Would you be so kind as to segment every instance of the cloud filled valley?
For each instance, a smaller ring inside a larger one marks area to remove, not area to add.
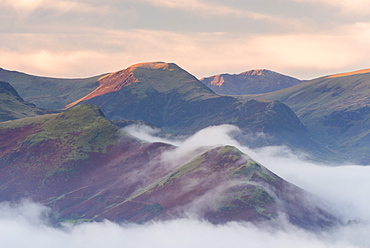
[[[256,160],[281,177],[312,193],[327,202],[343,219],[344,224],[349,221],[353,224],[315,233],[305,231],[285,222],[277,228],[261,224],[241,223],[231,222],[220,225],[213,225],[208,222],[189,218],[167,221],[159,221],[142,224],[113,223],[109,221],[86,223],[75,225],[54,226],[50,217],[58,214],[43,206],[26,200],[17,204],[4,202],[0,206],[0,239],[5,247],[72,247],[149,247],[242,247],[246,244],[250,247],[311,247],[315,248],[344,247],[369,247],[370,241],[368,234],[370,230],[369,222],[370,218],[367,208],[370,202],[368,198],[370,185],[369,167],[352,165],[344,166],[328,166],[314,164],[302,159],[284,147],[268,147],[253,150],[242,146],[235,140],[233,135],[238,134],[237,128],[229,125],[221,125],[207,128],[186,139],[171,140],[155,137],[156,131],[146,127],[130,127],[123,130],[137,137],[153,142],[166,142],[178,145],[175,150],[162,154],[162,160],[171,161],[204,146],[231,145],[236,147]]]
[[[251,224],[234,222],[217,226],[198,220],[186,219],[164,222],[155,222],[143,225],[131,224],[118,224],[107,221],[96,223],[87,223],[74,226],[53,227],[47,224],[45,217],[46,208],[34,203],[26,202],[19,205],[11,206],[5,203],[1,204],[0,226],[1,230],[0,238],[4,247],[16,247],[41,248],[52,247],[59,248],[66,247],[75,248],[83,246],[96,248],[111,247],[147,247],[160,248],[179,247],[214,247],[218,248],[225,247],[259,247],[263,248],[272,247],[295,247],[299,246],[305,248],[333,248],[368,247],[369,241],[365,234],[370,231],[368,226],[363,225],[343,228],[330,232],[315,234],[287,225],[285,229],[276,230],[262,226],[258,227]]]

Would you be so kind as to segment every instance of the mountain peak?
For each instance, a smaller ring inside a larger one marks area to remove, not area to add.
[[[251,70],[244,72],[240,73],[239,75],[257,76],[265,76],[266,71],[267,72],[271,72],[271,71],[264,69],[253,69],[255,70]]]
[[[169,70],[172,71],[172,70],[180,68],[176,64],[172,63],[160,62],[145,62],[141,63],[135,64],[129,67],[128,69],[130,69],[134,70],[138,68],[155,69]]]
[[[189,92],[195,87],[205,94],[214,94],[211,90],[206,87],[192,75],[187,72],[174,63],[156,62],[148,62],[146,63],[141,63],[133,65],[127,68],[104,76],[98,79],[99,86],[89,94],[82,98],[66,106],[67,109],[81,102],[110,93],[119,91],[124,87],[128,86],[133,87],[139,83],[146,86],[144,87],[140,87],[134,91],[138,94],[145,94],[145,91],[151,89],[162,93],[181,89],[182,92]]]
[[[294,78],[265,69],[255,69],[236,74],[221,74],[201,79],[202,82],[212,90],[218,94],[232,95],[253,94],[258,94],[275,91],[295,85],[301,83],[302,81],[298,79]]]

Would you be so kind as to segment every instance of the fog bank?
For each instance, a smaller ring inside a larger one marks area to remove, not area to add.
[[[85,223],[74,226],[66,224],[60,227],[52,226],[49,218],[51,210],[39,204],[26,201],[16,204],[0,203],[0,239],[2,247],[13,248],[66,248],[88,247],[97,248],[115,247],[126,248],[186,248],[202,248],[206,247],[219,248],[237,248],[242,247],[265,248],[278,247],[291,248],[363,248],[370,247],[370,214],[368,210],[370,203],[370,167],[352,165],[344,166],[325,166],[315,164],[302,160],[285,147],[270,147],[252,150],[239,144],[232,136],[239,133],[237,128],[229,125],[220,126],[207,128],[184,140],[171,140],[155,137],[156,131],[146,127],[133,127],[126,129],[130,134],[149,141],[166,142],[179,146],[169,154],[163,156],[163,160],[173,156],[182,156],[204,145],[211,146],[226,144],[235,146],[283,178],[311,192],[320,197],[336,208],[344,220],[360,220],[360,223],[348,225],[325,232],[315,234],[298,228],[282,221],[283,228],[276,229],[266,226],[255,226],[249,223],[231,223],[216,226],[207,222],[191,219],[184,219],[162,222],[153,222],[143,225],[114,223],[107,221],[96,223]]]
[[[275,247],[294,248],[298,247],[305,248],[340,248],[369,247],[370,243],[367,237],[370,230],[369,226],[361,225],[343,228],[327,233],[315,234],[287,225],[285,230],[276,230],[266,227],[257,227],[247,223],[231,223],[224,225],[215,226],[209,223],[190,219],[186,219],[164,222],[155,222],[143,225],[129,224],[119,224],[106,221],[98,223],[87,223],[74,226],[53,227],[47,224],[45,216],[48,210],[39,204],[27,202],[16,205],[10,205],[6,203],[0,203],[0,238],[2,247],[13,248],[25,247],[30,248],[78,248],[82,247],[99,248],[145,248],[149,247],[156,248],[199,248],[209,247],[216,248],[235,248],[242,247],[267,248]]]

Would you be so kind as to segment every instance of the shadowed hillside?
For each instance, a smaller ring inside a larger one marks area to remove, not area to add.
[[[275,92],[259,95],[258,97],[264,99],[273,99],[281,101],[289,106],[293,110],[308,129],[314,139],[331,148],[347,154],[348,159],[358,163],[370,164],[370,74],[368,70],[359,71],[328,76],[308,81],[299,85]],[[243,99],[255,98],[256,96],[242,96]]]
[[[264,69],[260,70],[252,70],[248,71],[238,74],[222,74],[203,78],[199,81],[201,81],[208,87],[218,94],[231,95],[253,94],[257,94],[271,92],[286,88],[295,85],[302,83],[302,81],[298,79],[280,74],[275,72]]]
[[[21,98],[17,92],[9,83],[0,81],[0,122],[4,121],[17,119],[27,117],[39,115],[50,113],[54,111],[37,108],[34,104],[26,102]]]
[[[16,201],[25,197],[44,204],[52,208],[57,214],[58,221],[67,222],[75,222],[109,219],[115,221],[145,222],[151,220],[163,220],[184,217],[190,215],[216,223],[232,221],[271,222],[276,225],[281,212],[285,215],[291,223],[308,229],[315,230],[335,225],[340,222],[309,194],[280,178],[236,149],[229,146],[205,147],[174,157],[176,147],[162,143],[148,143],[137,139],[121,131],[107,119],[96,106],[83,104],[62,113],[22,119],[0,123],[0,136],[8,142],[0,142],[0,201],[9,200]]]
[[[14,71],[5,70],[0,68],[0,81],[5,81],[10,83],[24,100],[34,104],[38,107],[57,110],[63,109],[65,105],[78,99],[88,94],[98,86],[97,81],[101,76],[99,76],[83,79],[64,79],[44,77],[40,77]]]
[[[190,134],[211,125],[230,124],[236,125],[246,134],[253,135],[264,132],[266,136],[260,136],[252,145],[256,146],[285,144],[291,147],[301,149],[308,153],[314,154],[319,158],[334,156],[330,151],[312,141],[303,125],[293,112],[285,105],[277,101],[259,100],[240,100],[231,96],[218,96],[193,76],[176,65],[160,62],[138,64],[117,72],[107,75],[99,80],[99,86],[93,92],[66,107],[81,103],[91,103],[99,106],[109,119],[124,119],[141,120],[151,123],[167,132],[178,134]]]

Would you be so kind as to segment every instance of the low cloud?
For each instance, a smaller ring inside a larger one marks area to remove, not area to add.
[[[221,145],[228,145],[237,146],[240,144],[234,139],[233,139],[231,135],[236,133],[240,133],[240,129],[235,126],[231,125],[222,125],[218,126],[211,126],[202,130],[191,136],[185,139],[175,150],[163,153],[164,160],[175,160],[179,158],[184,157],[190,154],[199,148],[205,147],[209,147]]]
[[[276,247],[293,248],[297,247],[308,248],[362,248],[369,247],[370,243],[368,236],[369,226],[362,225],[341,228],[332,232],[326,232],[319,234],[314,234],[288,225],[283,229],[275,229],[263,226],[257,227],[248,223],[239,223],[233,222],[223,225],[213,225],[207,222],[189,219],[184,219],[165,222],[155,222],[143,225],[129,224],[119,224],[106,221],[95,223],[85,223],[74,226],[66,225],[59,227],[53,227],[46,222],[44,217],[45,207],[35,203],[29,202],[11,206],[7,203],[0,203],[0,238],[3,247],[18,248],[22,247],[33,248],[63,248],[67,247],[72,248],[84,247],[101,248],[111,247],[130,248],[130,247],[141,248],[151,247],[156,248],[185,248],[192,247],[196,248],[211,247],[219,248],[223,247],[236,248],[246,246],[264,248]],[[29,208],[33,209],[31,214]]]
[[[170,144],[177,146],[181,144],[182,143],[181,139],[177,138],[177,137],[173,139],[158,136],[162,133],[160,129],[143,125],[130,125],[128,126],[123,128],[122,131],[130,134],[135,137],[152,143],[156,142],[160,142]]]
[[[239,145],[233,138],[237,128],[229,125],[222,125],[208,128],[199,132],[187,140],[176,140],[179,150],[183,145],[187,151],[204,146],[224,144],[234,145],[285,179],[313,193],[334,205],[340,210],[344,218],[350,220],[354,223],[319,233],[312,233],[293,226],[281,219],[280,228],[262,225],[256,226],[250,223],[242,223],[232,222],[221,225],[213,225],[207,222],[190,218],[160,222],[153,222],[141,225],[133,224],[122,224],[106,221],[95,223],[85,223],[73,226],[68,224],[56,227],[50,224],[53,220],[48,217],[55,215],[51,210],[37,203],[26,201],[17,204],[5,202],[0,203],[0,239],[4,247],[16,248],[20,247],[35,248],[53,247],[58,248],[66,247],[75,248],[83,246],[97,248],[104,247],[133,247],[137,248],[146,247],[160,248],[179,247],[214,247],[219,248],[223,247],[236,248],[246,246],[263,248],[278,247],[291,248],[295,247],[310,248],[365,248],[370,246],[370,215],[368,214],[370,181],[370,167],[350,165],[346,166],[326,166],[314,164],[301,160],[284,147],[270,147],[253,150]],[[153,129],[139,127],[135,132],[148,140],[155,140]],[[209,195],[205,195],[198,203],[207,206]],[[202,142],[212,138],[209,142]],[[215,188],[215,193],[220,189]],[[148,132],[144,135],[139,133]]]
[[[286,180],[312,193],[329,202],[337,208],[347,220],[354,219],[360,219],[366,222],[370,222],[370,214],[367,207],[370,203],[370,199],[365,196],[370,194],[370,167],[354,165],[338,166],[332,165],[330,166],[313,164],[307,161],[300,160],[297,156],[290,154],[287,156],[276,155],[286,152],[285,148],[277,147],[272,148],[266,148],[255,151],[254,158],[262,164]]]
[[[370,203],[370,199],[366,196],[370,194],[370,166],[361,166],[353,165],[341,166],[331,165],[331,166],[316,164],[306,160],[301,154],[294,153],[288,148],[283,146],[273,147],[274,146],[255,149],[251,149],[245,146],[240,145],[235,139],[236,135],[240,134],[237,127],[230,125],[222,125],[218,126],[212,126],[202,130],[185,140],[177,140],[177,149],[163,154],[164,161],[166,161],[183,156],[204,146],[229,145],[234,146],[284,179],[312,193],[330,204],[341,213],[344,221],[355,220],[359,220],[370,223],[370,215],[368,209]],[[153,137],[147,139],[148,141],[153,140]],[[149,133],[145,134],[150,137]]]

